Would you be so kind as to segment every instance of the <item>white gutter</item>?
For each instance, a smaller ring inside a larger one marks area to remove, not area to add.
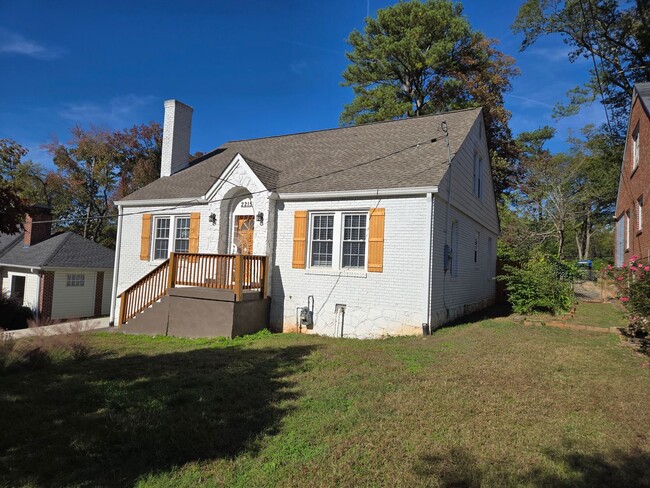
[[[375,189],[360,190],[340,191],[313,192],[291,193],[278,193],[278,198],[287,201],[304,200],[327,199],[350,198],[373,197],[401,196],[418,195],[424,195],[438,192],[438,186],[432,186],[428,187],[415,187],[397,188]]]
[[[122,200],[114,203],[119,207],[154,206],[180,205],[185,204],[195,204],[199,205],[208,203],[208,200],[203,196],[201,197],[194,197],[190,198],[186,197],[180,198],[160,199],[142,200]]]
[[[109,317],[109,326],[114,326],[115,312],[117,293],[118,280],[121,248],[122,222],[123,220],[122,211],[122,207],[118,204],[118,221],[116,245],[114,272],[111,296],[111,305]]]
[[[28,269],[33,272],[33,270],[42,270],[43,268],[39,266],[33,266],[17,265],[9,263],[0,263],[0,266],[8,267],[12,267],[24,269]]]

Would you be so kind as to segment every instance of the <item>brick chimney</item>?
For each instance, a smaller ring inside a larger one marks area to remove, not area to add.
[[[26,216],[24,226],[24,247],[29,247],[45,240],[51,236],[52,222],[51,224],[52,216],[50,208],[44,205],[36,205],[30,208],[29,212]]]
[[[193,108],[176,100],[167,100],[163,103],[165,108],[164,117],[161,168],[161,177],[170,176],[189,166],[191,123]]]

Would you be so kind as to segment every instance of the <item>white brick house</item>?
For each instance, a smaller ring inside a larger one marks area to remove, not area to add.
[[[344,128],[227,143],[196,160],[188,163],[191,108],[172,100],[165,103],[165,135],[161,178],[116,203],[120,209],[112,311],[115,318],[120,310],[120,294],[166,261],[170,251],[226,255],[239,253],[268,256],[268,293],[270,300],[270,326],[277,330],[296,330],[327,335],[364,338],[421,333],[423,323],[433,328],[494,302],[496,247],[499,225],[481,108],[429,116]],[[307,309],[310,319],[300,321],[301,309]],[[212,278],[201,275],[207,284]]]

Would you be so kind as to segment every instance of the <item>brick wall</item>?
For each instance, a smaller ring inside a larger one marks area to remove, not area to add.
[[[628,210],[630,215],[629,226],[629,247],[624,250],[624,262],[628,261],[632,255],[636,255],[646,260],[650,260],[650,143],[650,119],[648,114],[645,110],[641,101],[637,98],[631,110],[629,130],[623,164],[616,209],[616,216],[617,220],[624,217]],[[633,149],[632,136],[638,123],[639,129],[639,160],[638,167],[633,172],[632,165],[632,153]],[[639,197],[643,197],[644,204],[643,211],[643,231],[638,232],[638,220],[636,203]],[[628,232],[627,227],[624,232]],[[623,241],[625,247],[625,239]],[[616,245],[618,249],[618,241]]]
[[[49,318],[52,314],[53,293],[54,287],[54,272],[50,271],[45,271],[41,276],[41,281],[39,301],[39,310],[42,317]]]
[[[374,337],[421,333],[421,324],[426,321],[426,302],[424,298],[427,280],[426,259],[428,244],[427,234],[428,202],[424,196],[405,198],[359,199],[307,202],[285,202],[277,208],[276,252],[273,260],[271,320],[273,328],[288,330],[295,329],[297,307],[306,307],[308,296],[314,296],[314,325],[310,332],[340,337],[341,329],[341,315],[336,313],[336,304],[346,304],[342,334],[347,337]],[[367,210],[374,207],[385,208],[383,273],[329,271],[292,268],[294,214],[295,210],[318,211],[348,211]]]
[[[104,275],[104,271],[98,271],[96,275],[95,297],[94,310],[94,316],[97,317],[102,315],[102,301],[103,297]]]

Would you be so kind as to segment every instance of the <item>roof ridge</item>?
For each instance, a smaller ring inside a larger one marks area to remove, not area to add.
[[[481,110],[482,106],[477,107],[472,107],[463,109],[459,109],[431,114],[422,115],[415,117],[407,117],[399,119],[378,121],[355,125],[350,125],[342,127],[338,127],[323,129],[318,129],[310,131],[306,131],[254,138],[230,140],[213,150],[214,151],[225,146],[230,143],[245,142],[268,139],[282,138],[308,134],[342,130],[351,129],[398,122],[403,122],[421,120],[421,119],[476,110]]]
[[[77,235],[70,231],[66,231],[59,235],[63,235],[65,236],[61,241],[59,245],[55,249],[46,259],[42,265],[45,266],[49,265],[63,248],[66,242],[70,239],[71,235]],[[58,235],[55,235],[48,238],[56,237]],[[44,242],[46,241],[41,241]]]

